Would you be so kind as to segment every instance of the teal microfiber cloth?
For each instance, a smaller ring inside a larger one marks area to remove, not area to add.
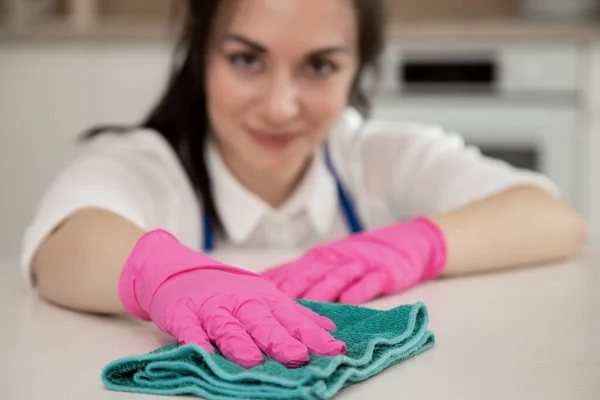
[[[111,390],[162,395],[194,395],[210,400],[248,399],[330,399],[343,388],[371,377],[391,366],[413,357],[431,348],[434,344],[434,334],[427,330],[428,316],[426,306],[422,303],[399,306],[389,310],[378,310],[357,306],[299,300],[301,304],[330,319],[337,325],[337,331],[332,333],[334,337],[345,342],[347,349],[346,355],[330,357],[311,355],[309,363],[299,368],[288,368],[267,357],[262,365],[249,369],[245,369],[227,360],[218,352],[210,353],[195,345],[185,345],[169,344],[147,354],[128,357],[114,361],[102,370],[102,379],[106,387]]]

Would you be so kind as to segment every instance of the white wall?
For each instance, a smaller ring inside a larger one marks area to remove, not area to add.
[[[28,43],[0,43],[0,254],[4,257],[18,256],[22,231],[31,218],[41,195],[52,179],[76,154],[75,139],[85,129],[96,123],[123,122],[136,122],[145,115],[162,89],[168,70],[171,51],[169,45],[156,43],[86,43],[66,42]]]
[[[593,48],[590,57],[590,64],[589,77],[590,86],[588,102],[589,127],[587,141],[587,153],[585,156],[585,161],[587,173],[587,202],[586,207],[588,215],[588,220],[591,230],[592,240],[595,244],[600,242],[600,44],[596,44]]]

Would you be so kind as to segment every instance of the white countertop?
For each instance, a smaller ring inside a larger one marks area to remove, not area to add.
[[[469,399],[504,400],[508,399],[581,400],[600,400],[600,251],[586,251],[576,260],[551,266],[494,274],[442,280],[423,285],[404,294],[370,303],[374,308],[389,308],[396,305],[422,301],[427,305],[430,316],[430,329],[436,334],[436,344],[432,350],[388,369],[379,375],[342,391],[335,399],[355,400],[368,398],[385,399]],[[170,338],[149,324],[122,318],[111,318],[79,314],[53,307],[24,292],[20,283],[17,262],[0,262],[0,398],[15,399],[155,400],[159,397],[113,392],[104,389],[100,379],[101,368],[118,358],[147,352],[170,342]],[[223,261],[256,269],[275,263],[291,255],[269,253],[250,255],[232,255],[220,257]]]

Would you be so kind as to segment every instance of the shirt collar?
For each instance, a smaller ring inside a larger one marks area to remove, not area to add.
[[[215,202],[217,210],[229,239],[235,243],[241,243],[249,238],[263,219],[270,215],[286,219],[290,219],[298,213],[305,212],[311,224],[317,233],[322,236],[326,235],[332,226],[338,207],[338,203],[335,180],[327,167],[322,149],[316,152],[315,156],[305,176],[290,198],[280,207],[275,209],[244,187],[229,170],[222,159],[219,151],[214,142],[209,142],[207,149],[207,162],[212,183]]]

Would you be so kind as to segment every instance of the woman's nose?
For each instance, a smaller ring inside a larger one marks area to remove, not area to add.
[[[298,91],[297,87],[294,81],[288,77],[274,79],[271,83],[270,89],[263,94],[265,96],[264,107],[264,115],[268,122],[274,124],[279,124],[295,118],[298,114],[300,110],[299,104]]]

